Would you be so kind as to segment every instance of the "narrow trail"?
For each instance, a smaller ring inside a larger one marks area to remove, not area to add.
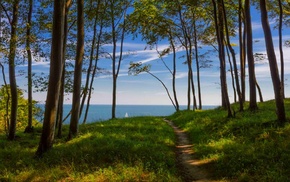
[[[176,126],[171,121],[164,119],[164,121],[168,123],[174,130],[175,134],[177,138],[176,145],[176,150],[177,164],[184,181],[188,182],[192,181],[201,182],[213,182],[213,181],[209,179],[209,174],[205,170],[201,168],[201,165],[205,164],[205,161],[199,160],[194,158],[193,153],[194,155],[193,147],[192,143],[191,145],[186,134],[183,130],[180,129]]]

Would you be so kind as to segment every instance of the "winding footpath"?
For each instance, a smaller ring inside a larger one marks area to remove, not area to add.
[[[194,155],[193,146],[189,141],[188,138],[185,132],[176,126],[175,126],[173,122],[165,119],[163,120],[168,123],[174,130],[175,134],[177,138],[176,145],[176,150],[177,164],[179,168],[184,181],[188,182],[192,181],[203,182],[213,182],[213,181],[209,179],[209,176],[207,172],[203,169],[201,167],[205,162],[201,160],[195,159],[194,158],[193,153]]]

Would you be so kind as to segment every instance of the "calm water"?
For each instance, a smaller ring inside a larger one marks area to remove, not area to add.
[[[175,111],[174,107],[170,105],[118,105],[116,108],[116,117],[119,118],[123,118],[126,116],[130,117],[137,116],[167,116],[173,114]],[[111,105],[90,105],[89,112],[88,110],[87,122],[93,122],[98,121],[107,120],[111,118]],[[64,117],[69,113],[71,109],[71,105],[64,105]],[[217,107],[215,106],[203,106],[203,109],[211,109]],[[84,110],[80,120],[80,123],[82,123],[84,118]],[[70,117],[66,119],[65,123],[69,123],[70,119]],[[180,109],[186,109],[186,106],[180,106]],[[41,108],[44,108],[44,105],[40,105]]]

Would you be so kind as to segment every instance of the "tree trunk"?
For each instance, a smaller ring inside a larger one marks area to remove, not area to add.
[[[59,101],[58,107],[57,118],[56,125],[57,123],[57,137],[60,138],[62,137],[62,133],[63,115],[63,105],[64,101],[65,83],[65,76],[66,72],[65,65],[65,60],[67,44],[67,39],[69,30],[68,25],[68,13],[70,8],[72,4],[72,0],[68,0],[66,3],[65,9],[64,26],[63,46],[63,63],[62,74],[60,90]]]
[[[262,25],[264,32],[265,41],[267,53],[269,61],[269,63],[271,74],[272,81],[275,95],[276,107],[276,113],[278,118],[278,122],[283,125],[286,121],[286,116],[285,111],[283,94],[280,81],[278,67],[274,48],[273,43],[271,30],[269,25],[267,12],[265,0],[260,0],[261,18]]]
[[[16,82],[15,67],[15,60],[17,44],[17,30],[18,16],[19,0],[15,0],[13,4],[13,16],[11,24],[11,37],[10,41],[9,60],[9,76],[10,84],[11,100],[11,104],[10,123],[8,139],[10,140],[14,140],[15,138],[16,127],[17,121],[17,115],[18,99],[17,86]]]
[[[179,105],[179,104],[176,91],[176,52],[174,43],[172,35],[170,33],[170,43],[172,47],[173,53],[173,64],[172,79],[172,86],[174,99],[176,107],[176,111],[179,111],[180,110]]]
[[[283,8],[281,0],[278,0],[279,6],[279,25],[278,29],[279,35],[279,49],[280,55],[281,67],[280,71],[281,69],[281,90],[283,97],[284,99],[285,97],[285,93],[284,76],[285,76],[284,73],[284,61],[283,44],[283,37],[282,33],[283,19]]]
[[[124,20],[123,23],[122,28],[120,27],[118,28],[121,28],[120,41],[120,54],[118,60],[116,55],[117,53],[117,45],[118,37],[116,27],[114,11],[115,7],[114,6],[114,2],[111,2],[110,6],[111,10],[111,21],[112,31],[113,37],[112,35],[113,45],[113,49],[112,62],[113,80],[113,84],[112,103],[112,119],[116,118],[116,111],[117,91],[117,79],[119,74],[122,58],[123,60],[123,48],[125,36],[126,20],[126,19],[128,4],[125,8],[123,13],[123,17],[120,17]]]
[[[228,48],[227,46],[226,48],[228,59],[229,64],[230,68],[230,72],[232,84],[234,99],[234,103],[238,102],[237,101],[237,95],[236,97],[237,93],[236,89],[237,91],[235,84],[235,78],[233,68],[232,62]]]
[[[92,92],[94,79],[97,71],[98,65],[99,53],[100,51],[101,37],[103,33],[103,23],[101,20],[100,25],[100,29],[98,34],[97,43],[95,59],[95,63],[93,69],[91,82],[90,83],[88,96],[86,108],[85,114],[83,122],[84,125],[86,122],[87,117],[89,109],[91,96]]]
[[[198,91],[198,97],[199,101],[198,104],[199,102],[198,106],[199,105],[198,109],[200,110],[202,109],[202,105],[201,90],[200,74],[199,58],[198,46],[197,39],[197,35],[196,22],[195,20],[193,26],[194,30],[194,41],[195,53],[196,67],[197,71],[197,75]]]
[[[52,34],[51,58],[50,65],[49,82],[46,101],[44,119],[42,133],[37,151],[36,152],[36,156],[41,157],[43,153],[52,148],[53,144],[55,125],[58,103],[60,87],[61,83],[61,79],[63,64],[63,43],[64,27],[65,5],[66,0],[61,0],[57,1],[54,1],[53,27]]]
[[[68,139],[69,140],[73,137],[77,135],[78,131],[78,127],[80,112],[80,108],[81,90],[82,70],[83,59],[84,51],[84,0],[78,0],[77,3],[77,15],[77,44],[76,57],[75,66],[74,77],[73,94],[72,111],[70,123],[70,129]]]
[[[32,106],[33,108],[32,97],[32,57],[30,45],[31,39],[31,21],[33,4],[33,0],[29,0],[29,8],[27,25],[26,38],[26,49],[28,57],[28,124],[24,131],[27,133],[31,133],[33,130],[32,123],[33,115]]]
[[[239,80],[237,64],[235,53],[234,49],[232,48],[229,35],[227,19],[227,15],[225,7],[223,1],[222,6],[224,19],[225,23],[225,27],[227,47],[228,47],[232,57],[233,66],[235,82],[236,86],[236,89],[240,105],[240,108],[243,104],[242,96],[241,94]]]
[[[258,91],[260,102],[263,102],[263,98],[261,89],[256,79],[255,83]]]
[[[225,50],[223,42],[224,40],[224,32],[223,34],[224,26],[224,20],[222,12],[222,3],[224,3],[220,0],[217,1],[217,5],[216,4],[215,0],[212,0],[214,11],[214,15],[216,31],[218,44],[219,57],[220,61],[220,73],[221,83],[222,97],[222,101],[224,104],[225,109],[227,109],[228,113],[228,117],[232,117],[232,113],[228,95],[227,84],[226,77],[226,73],[225,54]],[[218,12],[216,7],[217,7],[218,5]]]
[[[245,14],[246,24],[245,24],[247,35],[247,53],[248,63],[249,81],[250,99],[249,109],[252,111],[254,111],[258,109],[257,103],[256,92],[256,84],[255,67],[253,55],[253,45],[252,30],[251,19],[250,6],[250,2],[249,0],[245,0]]]
[[[239,38],[240,56],[240,69],[241,87],[241,99],[240,106],[239,110],[242,111],[244,110],[243,106],[245,101],[245,91],[246,93],[245,84],[245,61],[246,63],[245,56],[245,29],[243,29],[242,25],[244,21],[243,12],[244,12],[242,6],[242,2],[243,1],[239,0]]]

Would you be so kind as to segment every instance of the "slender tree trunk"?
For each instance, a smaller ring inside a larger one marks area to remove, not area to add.
[[[172,47],[173,53],[173,64],[172,79],[173,94],[176,107],[176,111],[179,111],[180,110],[179,105],[179,104],[176,91],[176,52],[174,43],[172,35],[170,33],[170,43]]]
[[[11,106],[10,121],[10,125],[8,139],[10,140],[14,140],[15,138],[16,127],[17,121],[17,116],[18,98],[18,94],[16,81],[15,68],[15,60],[17,44],[17,30],[18,16],[19,0],[15,0],[13,4],[13,16],[11,24],[11,37],[10,41],[9,58],[9,78],[10,82],[11,102]]]
[[[232,117],[232,113],[228,95],[227,85],[226,74],[225,53],[225,50],[223,42],[224,40],[224,32],[223,34],[224,28],[224,20],[222,12],[222,5],[223,1],[219,0],[217,1],[218,13],[216,9],[216,4],[215,0],[212,0],[214,8],[214,12],[216,28],[216,31],[219,48],[220,67],[221,73],[221,80],[222,94],[223,98],[222,99],[225,105],[225,109],[227,109],[228,113],[228,117]]]
[[[157,77],[157,76],[153,74],[149,71],[145,71],[152,76],[160,82],[166,91],[167,94],[171,102],[175,109],[176,109],[176,106],[170,94],[168,89],[162,80]]]
[[[83,123],[84,125],[86,122],[86,121],[89,109],[91,96],[92,92],[94,79],[97,71],[98,65],[99,53],[100,51],[101,37],[103,33],[103,23],[101,20],[100,24],[100,28],[97,40],[97,45],[96,49],[95,62],[93,69],[91,82],[90,83],[88,96],[86,109],[84,118]]]
[[[77,44],[76,57],[75,66],[73,92],[72,112],[71,116],[70,125],[70,129],[68,137],[68,140],[77,135],[78,131],[78,126],[80,113],[80,109],[81,89],[82,69],[84,50],[84,0],[78,0],[77,3],[77,13],[78,11],[77,20]]]
[[[284,76],[284,61],[283,44],[283,37],[282,33],[283,19],[283,8],[281,0],[278,0],[279,6],[279,26],[278,30],[279,34],[279,49],[280,55],[281,67],[280,71],[281,69],[281,91],[282,93],[284,99],[285,97],[285,93],[284,78],[285,74]]]
[[[53,144],[55,125],[58,103],[60,87],[61,83],[61,79],[63,64],[63,43],[64,27],[65,5],[66,0],[59,0],[54,2],[53,26],[52,35],[51,58],[50,67],[49,82],[46,101],[44,119],[42,133],[37,151],[36,152],[36,156],[40,157],[43,153],[52,148]]]
[[[225,21],[225,26],[226,38],[227,46],[231,54],[232,58],[234,74],[235,76],[234,75],[235,80],[236,88],[237,93],[240,105],[241,108],[243,105],[242,95],[241,93],[239,80],[237,64],[235,53],[235,52],[231,45],[229,32],[228,28],[227,17],[226,9],[225,8],[224,3],[223,1],[222,5],[224,21]],[[236,98],[235,101],[236,103]]]
[[[280,81],[278,67],[275,53],[273,43],[271,30],[269,25],[267,12],[265,0],[260,0],[261,17],[262,25],[263,27],[265,40],[267,53],[268,57],[272,80],[275,95],[276,107],[276,113],[278,118],[278,122],[283,125],[286,121],[286,117],[284,103],[284,99]]]
[[[195,20],[193,26],[194,30],[194,41],[195,53],[196,67],[197,71],[197,75],[198,91],[198,99],[199,99],[198,103],[199,107],[198,107],[200,111],[202,109],[202,105],[201,90],[200,74],[199,58],[198,46],[197,39],[197,33],[196,22]]]
[[[240,106],[239,110],[242,111],[244,110],[245,94],[246,91],[245,86],[245,61],[246,63],[245,56],[245,27],[244,30],[242,26],[244,21],[243,12],[244,12],[242,6],[242,2],[243,1],[239,0],[239,38],[240,56],[240,69],[241,87],[241,99]]]
[[[61,81],[62,79],[61,83],[59,97],[58,109],[57,114],[57,118],[56,122],[57,128],[57,137],[60,138],[62,137],[62,129],[63,121],[62,123],[63,115],[63,110],[64,96],[65,74],[65,62],[63,65],[62,72]],[[64,57],[66,56],[63,56],[63,60],[65,60]]]
[[[260,101],[261,102],[263,102],[263,98],[261,89],[257,81],[256,79],[255,84],[257,88]]]
[[[249,109],[252,111],[254,111],[258,109],[257,103],[256,92],[256,84],[255,67],[253,55],[253,45],[252,30],[251,19],[250,6],[250,2],[249,0],[245,0],[245,14],[246,24],[245,24],[247,35],[247,54],[248,62],[249,80],[250,98],[250,102]]]
[[[57,137],[60,138],[62,137],[62,133],[63,117],[63,105],[64,101],[65,83],[65,76],[66,72],[65,63],[66,52],[67,44],[67,39],[69,30],[68,25],[68,13],[70,8],[72,4],[72,0],[67,0],[66,3],[65,9],[64,26],[63,46],[63,63],[62,74],[60,90],[59,101],[58,108],[56,126],[57,124]]]
[[[123,60],[123,48],[125,36],[126,20],[127,10],[128,6],[126,6],[124,10],[123,16],[122,18],[124,19],[123,24],[121,31],[122,31],[120,37],[120,54],[118,60],[116,55],[117,53],[117,41],[118,37],[116,33],[116,28],[114,10],[115,8],[113,3],[112,1],[110,6],[111,10],[111,21],[112,31],[113,37],[112,35],[113,43],[113,53],[112,57],[113,63],[112,67],[113,71],[113,87],[112,106],[112,119],[116,118],[116,110],[117,90],[117,79],[119,74],[122,58]]]
[[[32,27],[31,21],[33,5],[33,0],[29,0],[29,8],[27,25],[26,38],[26,49],[28,57],[28,124],[24,131],[27,133],[29,133],[33,131],[32,122],[33,116],[32,105],[33,107],[32,98],[32,57],[30,45],[31,39],[31,25]]]
[[[228,60],[230,67],[230,72],[232,84],[234,99],[235,104],[237,101],[237,95],[236,97],[237,93],[235,83],[235,78],[233,68],[232,62],[228,48],[227,46],[226,48],[228,59]]]

